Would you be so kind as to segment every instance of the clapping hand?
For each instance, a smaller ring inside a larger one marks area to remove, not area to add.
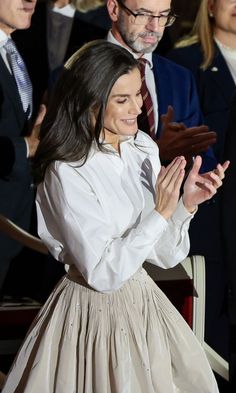
[[[205,151],[207,151],[210,146],[216,142],[216,133],[213,131],[209,131],[208,127],[204,125],[188,128],[182,123],[173,123],[174,115],[174,110],[172,106],[168,106],[168,110],[167,113],[161,116],[162,126],[163,124],[162,132],[160,137],[157,141],[161,161],[171,161],[175,157],[182,155],[185,157],[188,167],[192,162],[192,157]]]
[[[201,167],[202,159],[200,156],[196,156],[193,166],[186,180],[184,185],[183,202],[186,208],[189,212],[193,212],[199,204],[209,199],[216,193],[218,188],[222,186],[222,181],[225,175],[225,171],[226,171],[230,163],[229,161],[225,161],[224,164],[218,164],[215,170],[202,174],[199,173],[200,167]]]
[[[162,166],[157,180],[156,187],[156,204],[155,209],[166,219],[170,218],[175,210],[176,209],[179,198],[181,186],[185,175],[185,170],[186,162],[185,157],[181,156],[176,158],[166,167]]]
[[[225,177],[225,173],[230,163],[229,161],[225,161],[224,165],[218,164],[215,170],[202,174],[199,173],[202,162],[201,156],[196,156],[193,166],[188,175],[185,181],[183,189],[183,202],[187,210],[191,213],[195,211],[198,205],[211,198],[216,193],[218,188],[222,186],[222,181]],[[184,157],[180,156],[175,158],[167,167],[162,166],[156,184],[156,202],[155,209],[166,219],[170,218],[176,209],[180,194],[181,186],[183,182],[185,174],[186,161]]]

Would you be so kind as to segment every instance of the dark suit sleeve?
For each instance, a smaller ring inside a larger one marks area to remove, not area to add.
[[[201,125],[206,123],[203,116],[200,105],[198,91],[196,84],[195,79],[191,71],[189,71],[189,87],[190,93],[189,100],[190,98],[189,105],[189,113],[192,113],[192,117],[191,115],[188,119],[189,120],[184,122],[187,127],[192,127]],[[210,146],[206,152],[201,153],[202,159],[201,173],[204,173],[213,170],[216,166],[218,162],[217,161],[213,148]]]
[[[158,110],[160,116],[166,113],[169,105],[173,105],[175,117],[173,121],[182,122],[188,127],[196,126],[202,124],[203,119],[200,107],[197,89],[194,77],[189,70],[167,59],[160,56],[153,56],[153,69],[156,86],[158,102]],[[158,127],[162,127],[160,123]]]
[[[8,176],[13,172],[22,172],[22,168],[24,168],[27,164],[27,150],[26,143],[23,137],[9,138],[4,136],[0,136],[0,177],[4,179]]]
[[[167,53],[166,57],[172,61],[182,66],[183,66],[192,71],[195,76],[196,76],[197,71],[200,67],[202,61],[203,61],[201,52],[198,45],[192,45],[194,46],[190,46],[182,48],[175,48],[171,50],[171,51]]]
[[[2,136],[0,138],[0,177],[4,178],[6,176],[11,172],[15,161],[15,152],[14,147],[12,142],[9,138]]]

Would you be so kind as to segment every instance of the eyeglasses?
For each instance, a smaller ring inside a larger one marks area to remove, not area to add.
[[[178,16],[171,12],[167,15],[158,15],[160,16],[151,15],[143,13],[135,13],[126,6],[120,1],[117,1],[121,8],[122,8],[130,13],[133,17],[133,23],[137,25],[146,25],[151,22],[156,18],[158,19],[158,23],[160,27],[167,27],[172,25]]]

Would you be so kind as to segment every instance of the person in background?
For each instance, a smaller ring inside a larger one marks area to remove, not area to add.
[[[192,163],[192,157],[207,150],[215,141],[215,132],[209,131],[208,127],[201,125],[203,121],[193,76],[189,71],[164,58],[153,53],[162,37],[166,27],[171,26],[175,20],[175,16],[171,9],[171,0],[107,0],[108,11],[112,22],[112,27],[108,34],[108,41],[124,47],[142,62],[143,96],[149,96],[151,102],[146,110],[150,115],[145,115],[144,106],[142,114],[139,118],[139,128],[150,134],[158,145],[162,162],[167,163],[177,155],[184,155],[190,168]],[[204,160],[206,167],[211,168],[215,166],[215,160],[205,155]]]
[[[190,36],[184,38],[177,43],[175,49],[168,53],[168,58],[178,63],[191,70],[195,77],[199,94],[201,108],[207,125],[217,132],[217,141],[214,145],[214,151],[218,160],[222,160],[224,155],[224,144],[225,132],[228,122],[228,118],[232,100],[236,91],[236,60],[236,23],[235,19],[236,5],[236,1],[226,0],[202,0],[200,4],[197,16]]]
[[[230,393],[234,393],[236,384],[236,269],[235,262],[236,258],[235,239],[235,231],[236,213],[234,205],[236,190],[236,162],[235,157],[236,135],[235,131],[236,121],[236,95],[235,95],[232,102],[228,125],[225,137],[225,150],[224,154],[229,157],[231,163],[229,174],[227,172],[227,177],[230,176],[227,180],[222,191],[222,208],[221,208],[223,232],[223,244],[224,256],[227,268],[228,276],[228,282],[229,290],[228,295],[228,300],[230,323],[230,338],[229,369],[229,373]]]
[[[26,69],[24,63],[17,50],[11,38],[12,33],[16,29],[25,29],[30,26],[31,18],[35,8],[36,0],[1,0],[0,5],[0,118],[0,213],[27,231],[29,227],[34,194],[32,187],[31,166],[31,159],[34,155],[39,142],[38,138],[39,126],[45,114],[45,106],[40,107],[40,112],[34,124],[31,122],[33,109],[32,96],[32,86]],[[22,247],[18,243],[2,233],[0,233],[0,296],[2,300],[4,293],[4,282],[12,260],[20,251]]]
[[[76,0],[41,0],[36,6],[32,20],[31,27],[24,31],[18,31],[14,33],[14,39],[21,54],[27,66],[32,82],[34,89],[34,102],[36,110],[42,102],[47,102],[47,91],[54,85],[59,73],[54,70],[60,70],[67,59],[78,49],[85,43],[94,39],[104,38],[107,33],[107,30],[94,26],[88,22],[81,20],[77,8],[80,3]]]
[[[107,9],[106,4],[106,0],[77,0],[76,4],[78,11],[78,15],[79,19],[83,20],[95,26],[99,27],[108,31],[111,27],[111,22]]]
[[[232,100],[236,92],[236,1],[226,0],[201,0],[192,33],[177,43],[176,48],[168,54],[168,58],[188,68],[194,74],[199,94],[201,108],[206,124],[217,132],[217,142],[213,146],[214,153],[219,163],[225,156],[225,140]],[[191,253],[204,255],[206,260],[206,277],[207,281],[206,304],[206,341],[225,358],[228,359],[228,326],[227,295],[226,258],[223,248],[223,227],[221,219],[221,208],[220,193],[208,203],[201,206],[197,218],[190,229],[191,243]]]
[[[175,391],[197,393],[219,393],[217,385],[203,349],[188,325],[142,267],[145,260],[166,268],[176,265],[187,255],[189,248],[188,226],[199,204],[212,197],[220,186],[229,162],[217,166],[214,171],[199,175],[202,158],[197,156],[183,186],[183,193],[180,198],[180,191],[185,175],[186,161],[183,156],[177,156],[166,168],[160,164],[157,144],[146,134],[138,129],[137,118],[142,108],[141,79],[138,61],[125,49],[104,40],[88,43],[68,61],[57,85],[40,132],[40,142],[35,158],[35,177],[38,184],[37,196],[38,229],[40,237],[57,260],[69,266],[68,274],[60,281],[33,324],[13,364],[1,393],[22,392],[26,393],[57,392],[100,393],[145,392],[171,393]]]

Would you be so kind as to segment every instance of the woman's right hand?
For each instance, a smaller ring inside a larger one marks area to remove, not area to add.
[[[166,168],[162,166],[157,180],[156,187],[156,204],[155,209],[166,219],[170,218],[176,209],[180,194],[180,189],[184,178],[185,172],[186,161],[184,157],[180,156],[175,158]]]

